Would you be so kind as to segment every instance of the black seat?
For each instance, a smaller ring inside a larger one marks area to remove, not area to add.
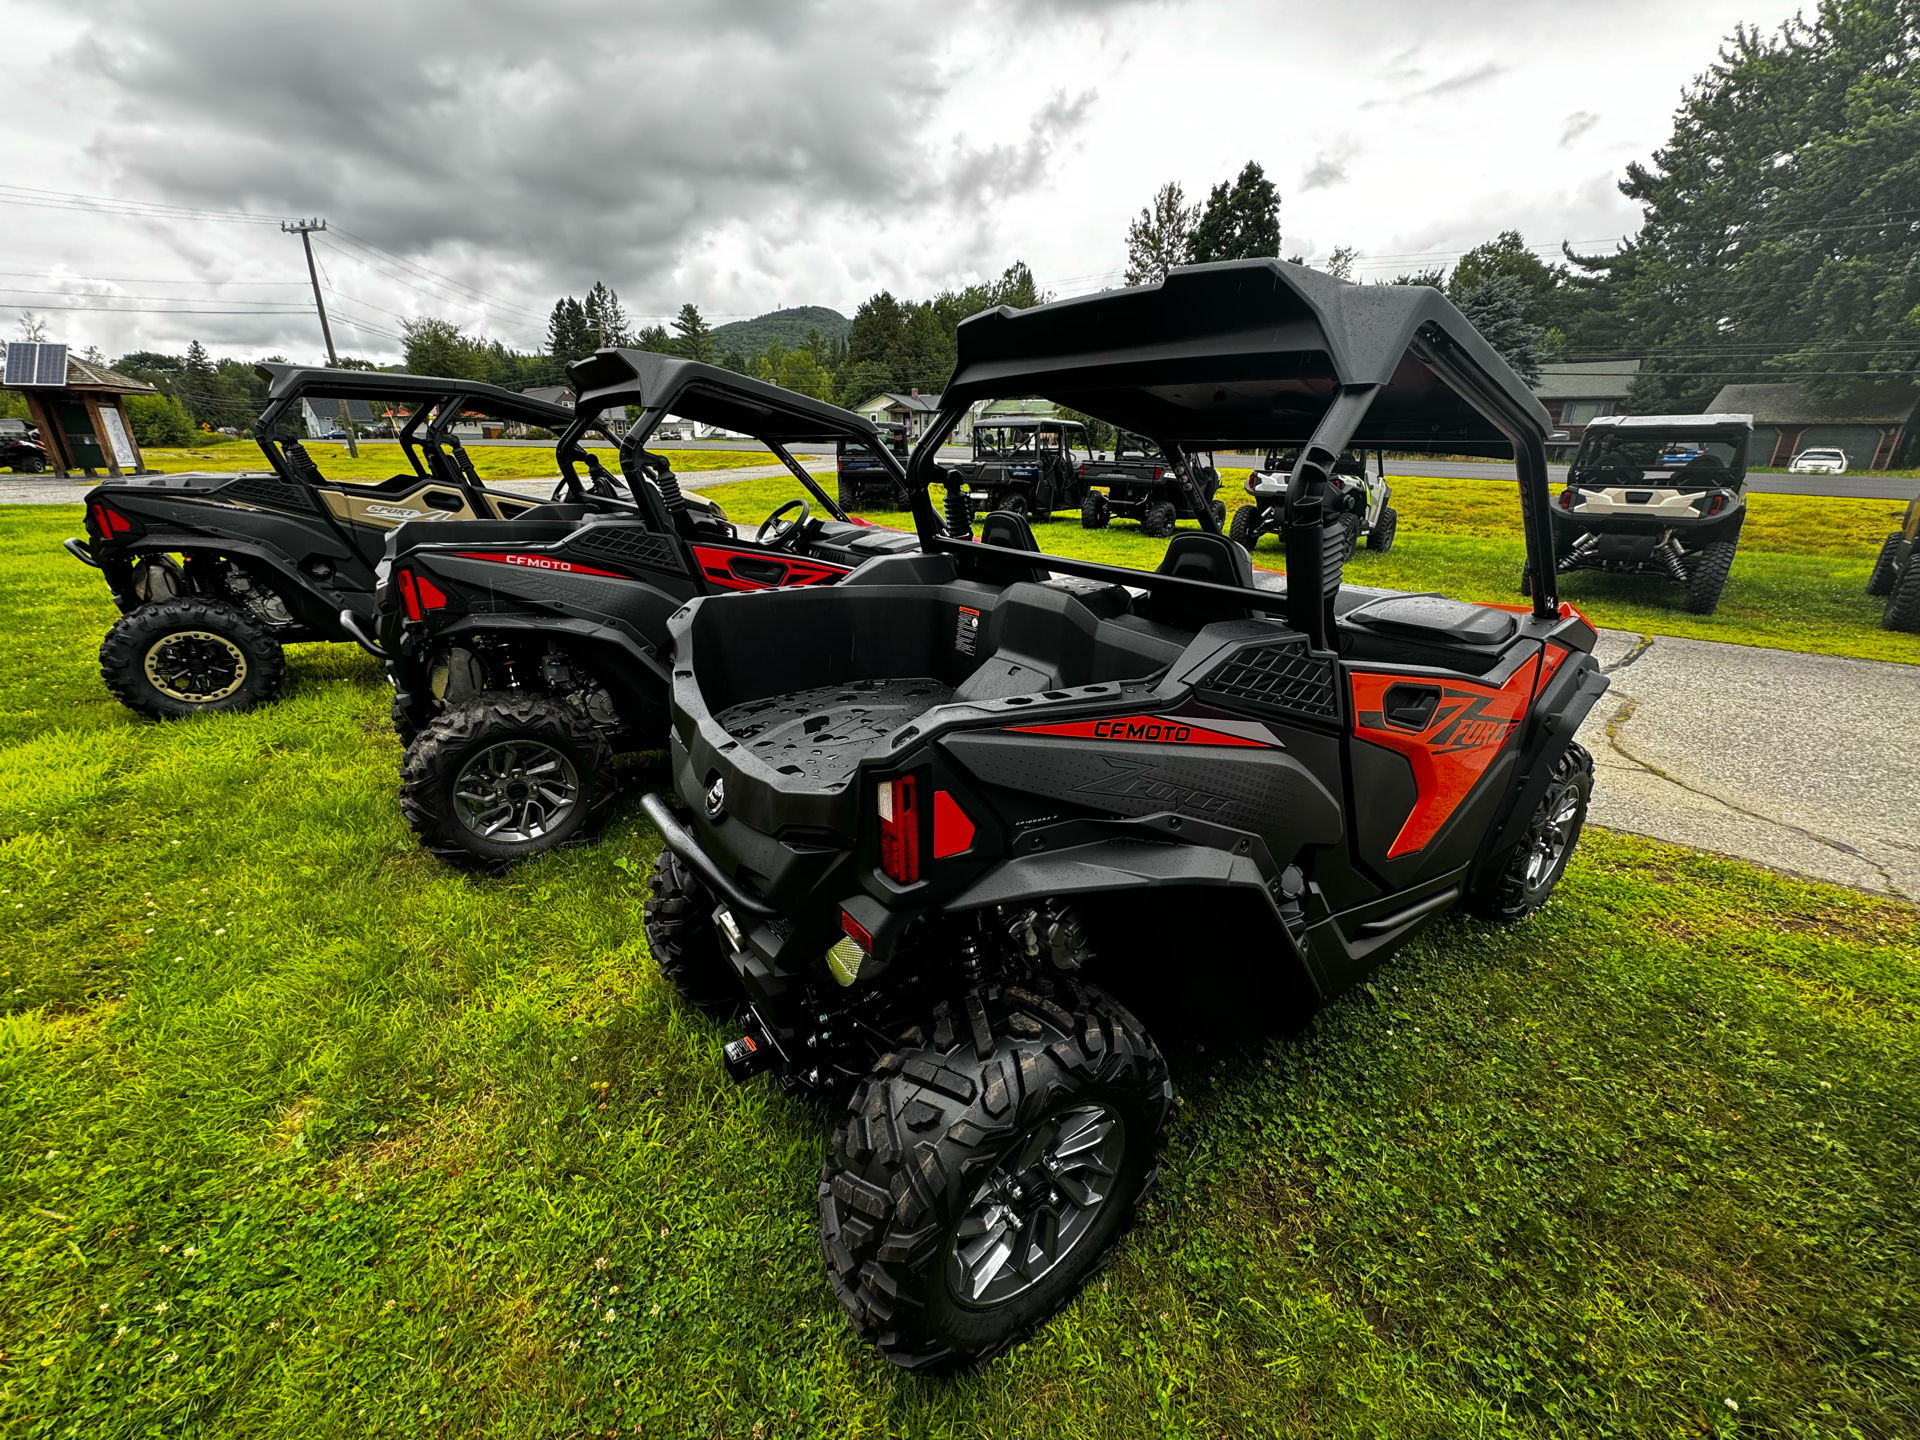
[[[1255,589],[1250,557],[1245,548],[1224,536],[1204,531],[1175,534],[1155,574],[1243,589]],[[1194,632],[1211,623],[1249,618],[1249,611],[1221,598],[1188,596],[1170,592],[1154,593],[1134,610],[1150,621]]]
[[[990,512],[981,522],[980,545],[1018,550],[1037,551],[1039,547],[1026,516],[1002,510]],[[1046,572],[1031,564],[1011,563],[992,566],[992,578],[1001,583],[1041,582],[1047,578]]]

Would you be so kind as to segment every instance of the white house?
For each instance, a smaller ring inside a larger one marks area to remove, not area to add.
[[[908,443],[915,443],[924,435],[939,413],[938,397],[921,394],[916,388],[905,394],[884,393],[853,408],[878,425],[903,422],[907,427]],[[964,417],[949,439],[949,443],[960,444],[971,443],[971,415]]]

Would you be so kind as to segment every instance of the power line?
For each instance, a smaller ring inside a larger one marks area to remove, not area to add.
[[[88,210],[99,213],[140,215],[156,218],[189,219],[240,223],[277,224],[287,217],[215,209],[48,190],[0,183],[0,201],[51,208]]]
[[[156,307],[129,307],[86,305],[50,305],[16,306],[11,308],[29,309],[35,312],[64,312],[69,311],[103,313],[191,315],[245,315],[262,316],[306,313],[303,309],[277,310],[239,309],[187,309]]]

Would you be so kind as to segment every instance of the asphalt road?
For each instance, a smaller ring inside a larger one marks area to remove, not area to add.
[[[1614,682],[1578,734],[1597,760],[1593,823],[1699,849],[1721,852],[1815,878],[1920,901],[1920,667],[1604,630],[1597,650]]]

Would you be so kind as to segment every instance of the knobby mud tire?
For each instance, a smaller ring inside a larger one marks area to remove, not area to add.
[[[1177,509],[1171,502],[1159,501],[1148,505],[1141,519],[1139,527],[1142,534],[1152,538],[1169,538],[1175,533],[1177,526]]]
[[[1537,805],[1526,834],[1482,884],[1469,891],[1461,906],[1479,918],[1506,923],[1521,921],[1544,905],[1557,887],[1578,844],[1593,790],[1594,766],[1590,752],[1577,744],[1570,744],[1557,762],[1545,794]],[[1545,875],[1531,878],[1528,868],[1546,821],[1552,816],[1560,800],[1571,789],[1577,800],[1561,853]]]
[[[1686,612],[1696,614],[1712,614],[1716,609],[1727,581],[1737,548],[1736,542],[1714,541],[1703,546],[1690,569],[1683,607]]]
[[[1083,498],[1081,504],[1081,524],[1084,529],[1103,529],[1109,524],[1111,516],[1106,496],[1100,492],[1090,490]]]
[[[1012,987],[940,1005],[930,1025],[910,1031],[856,1090],[818,1184],[820,1239],[831,1286],[857,1331],[895,1365],[920,1374],[944,1375],[975,1368],[1024,1340],[1063,1306],[1104,1265],[1154,1178],[1173,1094],[1164,1059],[1137,1020],[1116,1001],[1093,987],[1060,984],[1049,997]],[[989,1308],[976,1308],[954,1295],[948,1267],[959,1224],[1000,1162],[1050,1117],[1098,1104],[1120,1119],[1126,1143],[1102,1207],[1062,1257],[1024,1292]]]
[[[698,877],[669,850],[662,850],[649,877],[650,897],[643,904],[643,928],[659,973],[681,999],[710,1015],[724,1019],[738,1011],[746,998],[741,982],[722,951],[720,935],[712,915],[717,902]]]
[[[1397,511],[1391,507],[1384,507],[1376,523],[1369,531],[1366,538],[1366,548],[1376,553],[1385,553],[1391,550],[1397,529]]]
[[[399,802],[402,815],[427,850],[442,861],[472,869],[499,870],[536,855],[589,841],[607,820],[618,794],[611,747],[594,724],[572,707],[548,696],[490,691],[442,712],[408,747],[402,763]],[[548,833],[523,841],[501,842],[484,838],[468,828],[455,813],[454,787],[466,763],[489,747],[513,740],[537,741],[564,754],[572,766],[581,792],[567,816]]]
[[[262,625],[236,606],[199,597],[182,596],[136,606],[114,623],[99,648],[100,677],[111,695],[129,709],[154,719],[173,719],[201,713],[228,713],[249,710],[276,698],[285,680],[285,656],[279,641]],[[185,632],[216,636],[241,657],[239,683],[231,692],[201,702],[167,694],[148,673],[147,658],[171,637]]]
[[[1256,504],[1247,504],[1240,507],[1233,513],[1228,529],[1229,538],[1251,552],[1256,548],[1260,535],[1259,508]]]
[[[1881,624],[1884,629],[1905,633],[1920,633],[1920,551],[1916,551],[1899,573],[1885,601]]]
[[[1891,594],[1898,576],[1895,560],[1903,536],[1897,532],[1886,538],[1877,556],[1864,592],[1871,597],[1881,598]]]

